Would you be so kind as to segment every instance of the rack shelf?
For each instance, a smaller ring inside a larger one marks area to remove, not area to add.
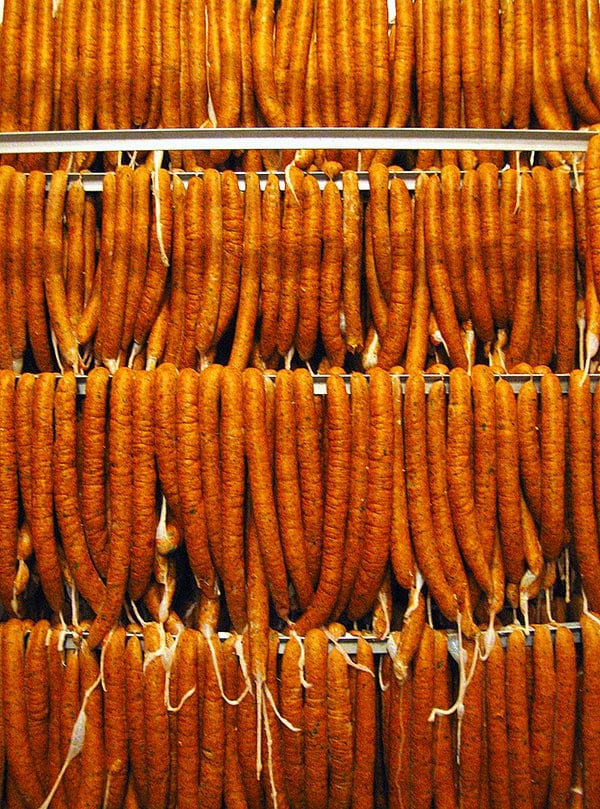
[[[0,154],[97,151],[186,150],[270,149],[293,150],[300,148],[317,149],[339,149],[400,150],[433,149],[584,152],[594,132],[587,130],[550,130],[382,128],[215,128],[211,129],[148,129],[23,132],[0,132]]]
[[[379,638],[372,635],[363,635],[364,639],[368,641],[374,655],[382,655],[388,652],[388,638]],[[357,647],[357,636],[350,634],[346,634],[337,639],[337,643],[349,654],[355,654]],[[561,626],[566,626],[571,632],[576,644],[580,644],[582,640],[581,624],[577,622],[569,622]],[[506,647],[510,634],[517,628],[513,626],[499,629],[497,633],[501,645]],[[67,631],[65,638],[65,649],[75,649],[74,632]],[[283,653],[285,647],[292,639],[288,636],[280,635],[279,642],[279,653]],[[529,631],[526,635],[526,645],[532,645],[536,627],[530,626]],[[457,638],[457,633],[449,629],[448,634],[449,645],[451,649]],[[227,632],[218,632],[219,637],[222,642],[231,635]],[[556,631],[556,625],[548,625],[553,636]],[[139,638],[143,641],[141,634]],[[84,637],[88,634],[84,632]]]
[[[541,375],[537,374],[531,375],[525,374],[521,375],[509,374],[502,377],[511,384],[515,393],[518,393],[524,383],[531,379],[539,390]],[[321,395],[326,394],[327,375],[323,374],[313,375],[314,393]],[[432,383],[442,379],[448,387],[448,375],[430,374],[424,374],[426,392]],[[87,379],[86,375],[77,375],[77,391],[79,395],[85,395],[86,391]],[[569,374],[558,374],[563,394],[568,393],[569,379]],[[600,378],[600,374],[590,374],[590,388],[593,393]],[[350,391],[350,375],[346,374],[341,376],[345,382],[347,390]],[[408,378],[407,374],[398,375],[403,387]]]

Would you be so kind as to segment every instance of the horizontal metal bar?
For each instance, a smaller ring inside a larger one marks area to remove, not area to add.
[[[102,192],[104,178],[107,173],[91,173],[70,174],[70,183],[80,179],[86,192]],[[274,173],[278,177],[281,189],[285,189],[286,180],[284,171],[270,172],[262,171],[257,173],[261,190],[265,188],[269,175]],[[357,173],[359,191],[370,191],[368,172],[362,171]],[[414,185],[418,172],[402,172],[401,175],[409,190],[414,190]],[[311,172],[311,176],[315,178],[322,188],[330,180],[322,171]],[[198,175],[196,173],[177,171],[177,176],[186,186],[191,178]],[[246,186],[246,173],[242,171],[236,172],[239,188],[243,191]],[[337,186],[342,190],[342,180],[341,176],[335,179]],[[48,185],[52,175],[48,174]]]
[[[387,639],[380,639],[371,635],[363,636],[369,644],[372,650],[375,655],[383,655],[387,650]],[[357,638],[355,635],[347,634],[338,639],[339,645],[349,654],[356,654]],[[75,638],[77,634],[71,631],[67,631],[65,635],[64,644],[65,649],[72,650],[76,648]],[[283,653],[287,643],[292,639],[288,636],[280,635],[279,642],[279,654]],[[219,639],[223,641],[230,637],[230,632],[218,632]],[[143,634],[141,633],[128,631],[127,636],[133,636],[134,633],[143,643]],[[87,637],[87,631],[83,631],[83,637]]]
[[[541,375],[537,374],[532,375],[525,374],[521,375],[505,375],[501,377],[509,382],[515,393],[518,393],[526,381],[532,380],[539,392]],[[324,374],[314,374],[313,379],[314,392],[318,395],[325,395],[328,375]],[[440,380],[444,381],[447,391],[449,383],[449,376],[440,374],[424,374],[426,393],[433,383]],[[83,375],[76,376],[77,384],[77,394],[86,395],[87,376]],[[557,374],[563,394],[568,393],[569,379],[569,374]],[[593,392],[600,378],[600,374],[589,374],[591,392]],[[350,390],[350,375],[345,373],[342,377],[349,393]],[[408,378],[407,373],[398,375],[403,388]],[[267,374],[270,378],[275,379],[275,374]]]
[[[384,655],[388,650],[388,638],[378,638],[372,635],[362,635],[361,637],[368,642],[374,655]],[[337,644],[339,644],[347,654],[356,654],[358,641],[357,635],[347,634],[337,639]],[[282,654],[286,646],[293,638],[281,634],[279,641],[279,653]],[[333,647],[334,644],[330,641],[329,646]]]
[[[70,183],[80,179],[87,193],[98,193],[102,192],[105,173],[87,172],[80,175],[74,173],[70,175]],[[414,191],[417,178],[424,173],[428,174],[433,172],[400,171],[396,176],[401,177],[409,191]],[[281,190],[285,189],[286,180],[284,171],[270,172],[257,172],[261,189],[264,190],[269,175],[275,173],[279,179]],[[369,175],[367,171],[357,171],[358,191],[368,194],[370,187]],[[311,176],[315,178],[322,189],[331,179],[321,171],[311,172]],[[177,171],[177,177],[186,185],[196,173]],[[246,185],[246,173],[242,171],[236,172],[239,188],[243,191]],[[340,190],[342,190],[342,179],[341,175],[333,179]],[[50,180],[50,174],[48,174],[47,185]]]
[[[580,644],[582,640],[581,624],[578,622],[567,622],[561,625],[569,629],[573,635],[576,644]],[[509,637],[515,629],[523,629],[523,627],[508,626],[504,627],[497,631],[501,644],[505,647]],[[526,635],[526,645],[532,645],[535,632],[535,625],[530,625],[528,633]],[[547,624],[552,636],[554,637],[559,624]]]
[[[515,393],[518,393],[525,382],[532,380],[539,392],[542,374],[505,374],[501,377],[508,381]],[[449,374],[430,374],[424,373],[425,387],[426,393],[434,382],[443,381],[448,392],[449,385]],[[323,374],[313,375],[314,390],[316,394],[326,394],[327,375]],[[557,376],[560,382],[563,394],[568,393],[569,381],[569,374],[558,374]],[[589,374],[591,391],[594,391],[600,377],[600,374]],[[398,374],[403,390],[408,379],[408,374]],[[350,374],[342,375],[346,385],[347,389],[350,390]]]
[[[381,655],[388,652],[388,638],[378,638],[372,635],[361,635],[370,645],[374,655]],[[357,649],[357,635],[347,634],[340,637],[337,641],[348,654],[355,654]],[[510,625],[497,630],[497,635],[502,646],[506,647],[509,638],[513,631],[524,631],[525,627],[517,625]],[[581,626],[580,622],[567,622],[561,625],[569,629],[573,635],[576,644],[580,644],[582,640]],[[535,625],[530,625],[526,635],[526,645],[532,645],[535,632]],[[291,637],[281,635],[279,643],[279,650],[281,654]],[[458,638],[457,634],[450,630],[448,634],[448,641],[451,648],[456,642]],[[558,624],[547,624],[554,638]],[[227,637],[229,633],[221,633],[223,638]]]
[[[372,635],[362,635],[361,637],[368,642],[374,655],[382,655],[388,652],[388,638],[378,638]],[[336,641],[348,654],[355,654],[357,649],[358,636],[351,634],[345,634]],[[506,647],[510,635],[517,630],[521,631],[525,628],[513,625],[496,630],[501,646]],[[581,644],[582,640],[581,624],[577,622],[568,622],[562,625],[570,630],[576,644]],[[74,633],[68,632],[65,637],[65,649],[76,649]],[[281,635],[279,639],[279,653],[282,654],[287,644],[293,639],[289,636]],[[531,625],[526,636],[526,645],[532,645],[535,632],[535,626]],[[457,639],[456,632],[448,631],[448,641],[451,649],[455,646]],[[231,635],[227,632],[218,632],[219,638],[222,642]],[[551,634],[555,635],[558,624],[548,624]],[[136,633],[142,641],[144,635]],[[83,632],[84,638],[88,632]],[[133,635],[130,631],[127,635]]]
[[[52,132],[0,132],[0,153],[90,152],[122,151],[127,152],[153,150],[249,150],[342,149],[395,150],[436,149],[584,152],[594,132],[579,130],[448,129],[393,128],[208,128],[204,129],[152,129],[60,131]]]
[[[70,175],[70,182],[81,180],[86,192],[102,192],[103,182],[106,173],[90,172],[80,174],[74,173]],[[409,191],[414,191],[418,177],[424,174],[437,174],[440,170],[432,169],[427,171],[406,171],[390,172],[390,177],[396,176],[402,179]],[[284,170],[272,172],[263,171],[257,172],[261,189],[264,190],[269,176],[275,174],[279,179],[281,190],[285,189],[286,179]],[[369,175],[367,171],[357,171],[358,190],[367,195],[370,191]],[[330,179],[327,175],[320,171],[313,171],[310,175],[315,178],[322,189]],[[176,170],[177,177],[186,185],[192,177],[197,176],[196,173]],[[240,189],[245,191],[246,179],[246,173],[242,171],[235,171]],[[333,180],[341,191],[343,187],[342,176],[338,175]],[[50,174],[48,174],[48,185],[50,180]]]

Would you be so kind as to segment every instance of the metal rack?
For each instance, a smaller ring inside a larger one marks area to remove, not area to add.
[[[595,133],[587,130],[439,129],[412,128],[208,128],[204,129],[150,129],[23,132],[0,132],[0,154],[62,152],[105,151],[204,150],[273,149],[277,150],[318,149],[418,150],[422,149],[477,150],[585,152],[588,142]]]
[[[539,393],[541,374],[506,374],[501,377],[510,383],[514,392],[518,393],[525,382],[532,380]],[[325,395],[328,375],[324,374],[314,374],[313,378],[314,392],[318,395]],[[426,393],[433,382],[443,380],[448,391],[449,379],[447,374],[429,374],[424,374]],[[86,392],[87,376],[83,375],[77,375],[77,394],[83,397]],[[569,374],[557,374],[563,394],[568,393],[569,379]],[[590,374],[590,388],[593,393],[600,378],[600,374]],[[347,391],[350,392],[350,374],[340,375],[345,383]],[[408,378],[408,373],[396,375],[400,380],[403,390]],[[266,374],[275,380],[274,374]]]
[[[379,656],[388,653],[388,639],[366,634],[361,636],[369,643],[374,655]],[[336,643],[348,654],[356,654],[358,637],[349,633],[336,639]],[[577,622],[569,622],[560,625],[569,629],[573,635],[575,644],[581,644],[582,640],[581,624]],[[497,635],[502,646],[506,647],[510,634],[517,629],[522,631],[523,627],[509,626],[497,630]],[[67,632],[65,639],[65,649],[76,649],[75,633]],[[279,654],[283,653],[286,646],[293,638],[285,635],[280,635],[279,642]],[[535,633],[535,626],[530,626],[525,636],[527,646],[532,646]],[[454,644],[458,637],[455,631],[447,630],[449,645]],[[231,635],[227,632],[218,632],[219,639],[223,641]],[[551,623],[549,627],[552,637],[556,634],[557,625]],[[143,644],[143,635],[137,635]],[[128,636],[134,634],[129,631]],[[84,631],[83,636],[88,634]]]
[[[549,151],[583,154],[594,132],[587,130],[551,130],[376,128],[228,128],[207,129],[151,129],[24,132],[14,133],[0,132],[0,154],[32,153],[119,152],[182,150],[250,150],[345,149],[392,150],[396,151],[428,149],[441,150],[492,150],[515,151],[527,154]],[[80,176],[87,191],[101,191],[103,173],[83,172]],[[401,175],[409,190],[413,190],[420,171],[402,171]],[[369,191],[368,172],[358,170],[359,191]],[[178,175],[185,183],[194,174],[178,170]],[[259,172],[260,185],[264,188],[269,171]],[[321,186],[329,179],[321,172],[314,173]],[[244,188],[244,172],[238,172],[239,187]],[[280,171],[282,187],[285,179]]]

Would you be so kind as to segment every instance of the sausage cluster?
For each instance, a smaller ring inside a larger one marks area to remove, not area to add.
[[[550,372],[512,384],[485,365],[452,370],[448,376],[391,374],[377,367],[369,374],[329,375],[324,393],[315,393],[309,371],[281,369],[275,376],[213,363],[201,372],[164,363],[152,371],[96,367],[87,377],[86,396],[79,396],[75,375],[0,373],[2,400],[0,443],[2,465],[0,598],[7,613],[25,617],[72,615],[76,597],[79,619],[90,621],[89,645],[95,648],[135,602],[145,615],[177,627],[194,607],[217,612],[217,628],[244,631],[256,609],[273,627],[302,635],[332,619],[371,627],[382,637],[398,626],[425,583],[438,627],[460,624],[464,635],[473,638],[491,619],[510,624],[516,609],[526,624],[547,596],[547,618],[565,617],[564,599],[600,610],[600,567],[596,489],[600,474],[600,390],[583,371],[573,371],[565,395],[560,377]]]
[[[600,136],[591,139],[583,171],[576,155],[547,152],[529,165],[499,150],[300,149],[295,152],[212,149],[161,153],[4,155],[0,172],[0,803],[12,807],[168,808],[173,807],[481,807],[533,809],[595,808],[600,790],[600,392],[595,374],[600,343]],[[260,127],[594,128],[600,124],[600,10],[594,0],[176,0],[5,0],[0,35],[0,132]],[[103,192],[87,192],[80,172],[103,170]],[[401,171],[422,168],[412,195]],[[581,652],[566,621],[577,621]],[[312,370],[328,376],[317,393]],[[373,643],[386,645],[376,666]]]
[[[34,623],[13,618],[0,626],[0,682],[3,717],[1,785],[3,801],[35,809],[51,792],[53,805],[71,806],[83,801],[91,808],[198,806],[231,809],[240,806],[259,807],[271,800],[276,806],[396,807],[409,803],[436,806],[569,807],[572,793],[583,795],[583,806],[593,806],[598,787],[597,748],[600,663],[600,631],[595,618],[582,616],[582,654],[578,657],[572,631],[564,625],[536,624],[527,635],[521,627],[489,639],[488,651],[471,641],[458,648],[455,638],[424,623],[410,643],[407,628],[391,634],[387,649],[377,660],[368,641],[357,632],[350,645],[338,623],[310,631],[304,639],[290,637],[281,651],[280,639],[274,631],[261,638],[251,631],[219,637],[215,632],[188,627],[171,636],[156,622],[117,628],[107,639],[101,655],[91,652],[86,640],[64,643],[64,630],[43,619]]]
[[[457,166],[445,166],[439,174],[419,175],[413,196],[401,174],[378,163],[368,173],[368,196],[360,193],[358,174],[348,169],[339,181],[320,181],[294,166],[284,179],[271,172],[264,183],[257,174],[208,169],[184,182],[177,173],[124,166],[104,175],[102,192],[86,191],[82,182],[57,169],[45,189],[45,175],[36,170],[27,176],[6,165],[0,168],[0,229],[7,234],[0,249],[0,311],[0,367],[31,371],[86,370],[101,364],[113,372],[122,365],[151,368],[166,360],[181,368],[201,368],[210,362],[275,370],[308,363],[314,371],[327,372],[332,366],[368,372],[372,367],[439,370],[488,362],[500,373],[545,367],[559,373],[596,368],[600,331],[597,279],[596,145],[591,139],[586,172],[572,175],[564,167],[499,170],[489,162],[461,174]]]

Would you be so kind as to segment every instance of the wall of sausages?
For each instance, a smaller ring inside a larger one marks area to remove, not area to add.
[[[511,383],[484,364],[445,375],[393,375],[383,369],[327,376],[326,395],[316,394],[309,371],[281,369],[274,378],[253,367],[241,370],[213,363],[201,371],[162,362],[155,370],[95,367],[86,378],[86,396],[79,397],[75,374],[0,372],[2,419],[0,426],[2,601],[12,617],[0,625],[7,789],[35,806],[54,781],[72,743],[76,763],[59,787],[68,806],[79,788],[126,805],[153,805],[143,792],[151,788],[161,806],[208,793],[207,805],[260,805],[269,795],[276,805],[309,805],[326,799],[346,807],[431,799],[434,790],[448,790],[443,800],[494,800],[518,787],[543,807],[549,789],[568,798],[572,786],[591,791],[595,724],[600,634],[596,613],[600,580],[596,502],[599,389],[581,369],[571,372],[567,395],[553,371]],[[37,780],[28,768],[14,734],[28,737]],[[87,722],[83,741],[73,730],[84,693]],[[579,622],[585,643],[578,654],[568,620]],[[432,710],[447,710],[458,701],[455,719]],[[354,631],[352,658],[343,646]],[[67,625],[75,642],[62,646]],[[385,653],[374,664],[372,643]],[[55,752],[41,760],[36,745]]]
[[[44,620],[31,625],[14,618],[1,626],[6,804],[39,806],[55,783],[52,805],[71,806],[84,799],[89,806],[301,806],[392,807],[419,804],[426,806],[582,806],[582,795],[598,795],[597,747],[597,685],[600,672],[600,634],[596,619],[582,616],[582,643],[577,647],[568,627],[537,624],[533,636],[516,629],[503,644],[495,642],[484,661],[477,645],[467,643],[461,668],[448,654],[448,635],[426,624],[408,663],[402,633],[393,633],[390,643],[397,656],[374,657],[370,643],[359,637],[350,657],[338,639],[339,625],[309,631],[302,645],[292,638],[278,655],[279,638],[273,631],[262,645],[232,636],[221,642],[215,636],[188,627],[174,640],[155,623],[145,625],[142,639],[121,627],[108,636],[100,662],[87,645],[62,650],[61,630]],[[58,772],[70,753],[71,761],[59,782]],[[73,731],[85,714],[85,734]]]
[[[38,371],[72,368],[78,373],[101,363],[112,371],[121,365],[152,368],[164,360],[183,367],[200,367],[214,360],[242,369],[248,365],[274,370],[308,363],[313,371],[327,372],[330,367],[367,371],[372,367],[439,370],[488,362],[498,373],[525,371],[542,366],[563,374],[584,366],[595,369],[600,330],[594,265],[597,226],[591,214],[589,252],[585,211],[594,207],[594,180],[588,193],[585,179],[595,172],[571,174],[565,167],[497,170],[489,161],[463,173],[455,166],[444,166],[439,174],[419,175],[413,196],[401,173],[377,163],[369,170],[366,191],[359,190],[359,174],[348,169],[338,181],[317,178],[295,167],[283,177],[209,169],[184,181],[177,173],[124,166],[104,175],[102,192],[86,191],[84,182],[58,169],[49,178],[37,170],[27,175],[7,165],[0,168],[0,225],[7,236],[0,249],[4,275],[0,280],[0,367]]]
[[[326,395],[315,394],[309,371],[281,369],[273,379],[254,367],[242,371],[214,363],[200,372],[163,363],[154,371],[95,368],[88,374],[86,396],[80,398],[72,371],[62,375],[1,372],[3,411],[1,440],[3,465],[1,600],[7,612],[34,618],[66,611],[69,588],[83,597],[78,618],[94,619],[89,644],[95,647],[118,620],[125,602],[144,598],[153,618],[174,607],[173,625],[206,599],[223,612],[214,628],[242,632],[249,620],[253,562],[249,555],[252,540],[258,544],[266,583],[264,610],[279,630],[292,625],[299,634],[336,618],[369,626],[387,616],[381,635],[400,627],[409,592],[419,589],[417,571],[423,576],[438,625],[456,624],[460,612],[464,636],[473,637],[478,626],[499,615],[509,624],[518,608],[526,619],[529,602],[547,589],[558,617],[565,618],[565,595],[579,615],[583,590],[591,610],[600,608],[600,572],[595,488],[598,480],[600,391],[581,370],[571,373],[568,393],[563,395],[560,377],[550,372],[515,387],[484,365],[452,370],[446,379],[416,372],[404,378],[375,367],[369,379],[355,371],[348,380],[334,373],[327,378]]]
[[[23,0],[3,0],[0,33],[0,133],[84,130],[90,135],[76,154],[29,154],[2,155],[0,171],[0,804],[8,809],[85,806],[94,809],[254,808],[593,809],[600,797],[600,393],[596,375],[600,337],[600,137],[591,139],[587,155],[549,151],[531,157],[494,149],[340,149],[221,149],[132,153],[94,151],[94,130],[319,127],[579,129],[600,123],[600,10],[596,0]],[[93,190],[89,170],[102,172],[102,190]]]

